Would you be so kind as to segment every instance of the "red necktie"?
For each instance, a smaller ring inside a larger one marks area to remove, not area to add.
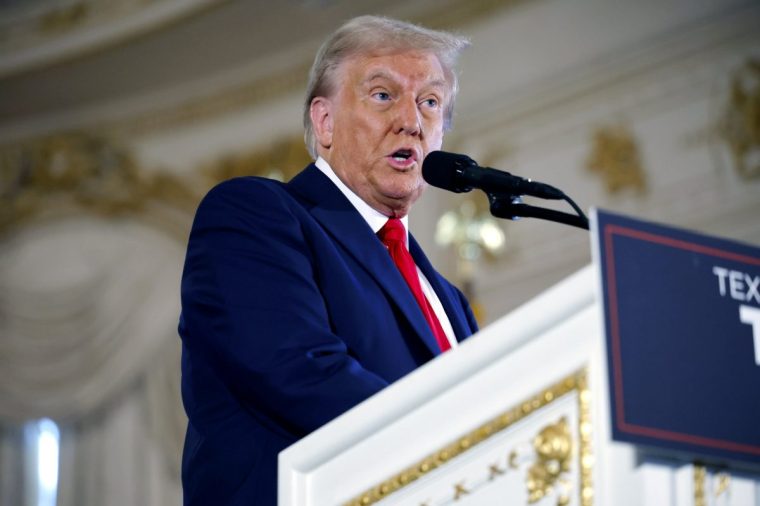
[[[445,352],[450,349],[450,344],[436,315],[422,290],[416,266],[413,259],[406,246],[406,233],[403,223],[397,218],[390,218],[378,233],[379,238],[386,246],[394,262],[411,290],[429,325],[441,350]]]

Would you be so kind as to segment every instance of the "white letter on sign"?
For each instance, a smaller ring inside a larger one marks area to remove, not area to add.
[[[725,279],[728,273],[728,270],[722,267],[714,266],[713,269],[713,273],[718,276],[719,284],[719,290],[721,296],[725,296],[726,290],[725,283]]]
[[[760,309],[745,305],[741,305],[739,309],[741,322],[752,325],[754,346],[755,358],[756,365],[760,366]]]

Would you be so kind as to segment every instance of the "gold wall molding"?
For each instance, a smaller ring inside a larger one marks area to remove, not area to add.
[[[285,138],[243,153],[230,154],[196,168],[183,177],[160,170],[149,170],[140,166],[132,152],[114,139],[90,132],[67,132],[23,143],[0,147],[0,229],[0,235],[34,220],[81,212],[112,218],[124,216],[140,216],[159,225],[184,242],[196,206],[207,190],[216,183],[236,176],[257,175],[284,180],[290,178],[310,161],[301,137]]]
[[[140,169],[128,150],[105,138],[82,132],[71,132],[50,136],[36,141],[6,146],[0,149],[0,198],[4,204],[0,209],[0,234],[38,217],[51,217],[57,214],[74,212],[78,209],[84,212],[109,217],[156,211],[154,204],[160,203],[189,213],[197,201],[197,197],[183,181],[164,173],[151,173]]]
[[[599,174],[604,181],[607,191],[613,194],[628,188],[633,189],[640,193],[644,192],[647,186],[646,175],[641,158],[639,144],[631,130],[625,125],[620,124],[616,125],[608,125],[600,127],[593,133],[591,151],[586,162],[586,166],[589,171]]]
[[[388,497],[455,459],[560,398],[575,391],[578,398],[578,430],[577,439],[569,434],[566,420],[561,419],[556,423],[543,427],[533,440],[533,460],[525,479],[527,491],[536,490],[535,499],[531,503],[555,493],[557,506],[565,506],[569,501],[569,490],[573,487],[565,480],[564,473],[570,469],[570,455],[577,455],[578,471],[580,480],[579,501],[582,506],[592,506],[594,494],[592,478],[593,464],[591,413],[591,394],[588,383],[588,373],[585,368],[564,378],[538,393],[503,412],[384,481],[372,487],[345,503],[345,506],[370,506]],[[520,449],[512,449],[506,470],[497,463],[488,464],[486,471],[489,477],[484,486],[508,472],[519,470]],[[453,501],[473,492],[474,488],[467,488],[464,480],[458,480],[452,484],[455,494]],[[550,482],[546,479],[540,484],[531,480],[544,471],[555,478]],[[542,467],[543,471],[530,471]]]
[[[283,181],[287,181],[313,161],[305,148],[303,137],[299,136],[293,136],[275,140],[268,145],[240,153],[224,155],[210,163],[200,166],[197,171],[211,184],[235,177],[255,175]]]
[[[719,136],[728,147],[736,170],[743,179],[750,179],[760,177],[760,58],[750,58],[731,75],[730,87],[722,119],[719,123]]]
[[[717,76],[724,76],[725,63],[744,53],[750,53],[757,41],[757,8],[750,8],[712,18],[706,23],[679,25],[669,40],[656,39],[618,51],[609,61],[591,62],[553,76],[542,86],[516,88],[513,93],[496,101],[488,94],[466,111],[460,111],[456,128],[447,139],[447,144],[460,139],[478,139],[481,144],[499,146],[507,139],[520,139],[523,132],[530,132],[530,139],[516,144],[523,160],[533,151],[545,154],[546,146],[576,136],[578,131],[622,117],[633,123],[660,115],[665,111],[693,103],[715,93]],[[696,140],[700,143],[712,138],[712,132],[700,135],[705,138]],[[589,117],[601,104],[605,107],[599,114]]]

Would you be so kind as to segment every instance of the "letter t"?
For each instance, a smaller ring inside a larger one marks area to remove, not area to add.
[[[722,267],[714,266],[713,268],[713,272],[717,277],[718,275],[719,285],[720,296],[725,296],[726,291],[725,280],[728,274],[728,270]]]
[[[741,323],[752,325],[754,346],[755,358],[756,365],[760,366],[760,309],[751,306],[741,305],[739,309]]]

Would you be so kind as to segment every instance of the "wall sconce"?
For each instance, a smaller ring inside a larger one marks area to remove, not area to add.
[[[457,277],[464,293],[470,302],[477,319],[482,322],[484,316],[482,307],[477,301],[474,286],[478,264],[484,256],[494,258],[498,257],[505,250],[506,236],[504,232],[496,219],[492,217],[485,206],[479,207],[473,197],[468,197],[458,207],[443,214],[439,219],[436,226],[435,241],[440,247],[451,248],[455,251],[457,262]]]

